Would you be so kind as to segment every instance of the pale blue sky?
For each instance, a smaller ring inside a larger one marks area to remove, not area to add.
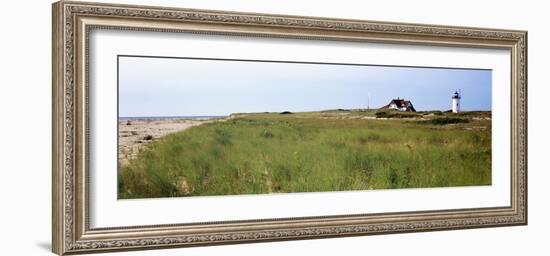
[[[157,116],[193,116],[226,115],[239,112],[251,112],[312,111],[342,108],[366,108],[369,99],[371,108],[378,108],[388,103],[393,98],[401,97],[411,101],[417,110],[447,110],[451,108],[451,97],[455,90],[462,89],[462,99],[461,104],[463,110],[491,110],[491,94],[492,74],[491,70],[479,70],[376,66],[357,66],[330,64],[316,64],[213,60],[131,57],[119,56],[119,117]]]

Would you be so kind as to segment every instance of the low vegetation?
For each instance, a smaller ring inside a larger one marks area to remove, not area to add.
[[[457,124],[460,123],[468,123],[469,121],[469,119],[453,117],[441,117],[439,118],[434,118],[426,120],[420,121],[420,123],[425,123],[437,125]]]
[[[416,112],[407,112],[389,111],[380,111],[375,114],[377,118],[413,118],[421,116],[421,114]]]
[[[334,110],[330,111],[286,114],[276,113],[265,113],[241,115],[231,119],[200,125],[181,132],[168,135],[152,143],[128,164],[119,168],[119,198],[138,198],[299,192],[440,187],[474,185],[487,185],[491,183],[491,129],[490,112],[456,115],[449,113],[413,113],[414,117],[401,118],[403,113],[384,112],[384,119],[376,118],[380,115],[375,111]]]

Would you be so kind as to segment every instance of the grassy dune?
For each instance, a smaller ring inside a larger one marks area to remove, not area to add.
[[[227,120],[197,126],[181,132],[168,135],[151,144],[127,165],[121,166],[119,172],[119,198],[136,198],[297,192],[439,187],[473,185],[487,185],[491,183],[491,129],[490,112],[465,113],[458,115],[438,112],[428,113],[415,113],[410,116],[401,116],[391,113],[391,119],[384,114],[377,115],[373,112],[351,111],[318,112],[287,114],[272,113],[243,115]]]

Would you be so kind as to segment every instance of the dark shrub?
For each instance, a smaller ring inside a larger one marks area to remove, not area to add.
[[[273,138],[274,136],[274,135],[271,131],[267,130],[263,130],[261,133],[261,137],[266,138]]]
[[[439,116],[443,115],[443,112],[441,111],[436,110],[434,111],[424,111],[421,113],[428,116],[431,115],[435,115]]]
[[[289,111],[286,111],[279,113],[283,115],[286,114],[291,114],[293,113]]]
[[[390,167],[389,172],[389,178],[388,176],[390,183],[390,187],[392,188],[396,188],[400,187],[400,181],[399,177],[398,170],[392,167]]]
[[[413,118],[418,116],[419,115],[413,112],[397,112],[399,113],[395,113],[393,117],[392,115],[392,118]]]
[[[232,143],[231,139],[231,135],[228,131],[221,129],[216,129],[215,131],[216,135],[215,139],[218,144],[225,146],[231,145]]]
[[[377,118],[413,118],[418,116],[420,115],[414,112],[407,112],[389,111],[380,111],[375,114]]]
[[[441,118],[435,118],[427,121],[429,122],[429,123],[437,125],[458,124],[456,123],[468,123],[469,121],[470,120],[461,118],[453,117],[443,117]]]
[[[386,117],[388,114],[388,112],[384,111],[380,111],[375,113],[376,117]]]

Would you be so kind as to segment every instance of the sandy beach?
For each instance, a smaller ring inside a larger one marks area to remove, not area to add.
[[[195,126],[210,122],[213,122],[220,119],[167,119],[151,120],[142,119],[138,120],[129,120],[119,121],[119,141],[118,154],[119,164],[124,165],[128,164],[129,160],[134,159],[137,155],[140,149],[146,145],[168,134],[181,131],[189,128]]]

